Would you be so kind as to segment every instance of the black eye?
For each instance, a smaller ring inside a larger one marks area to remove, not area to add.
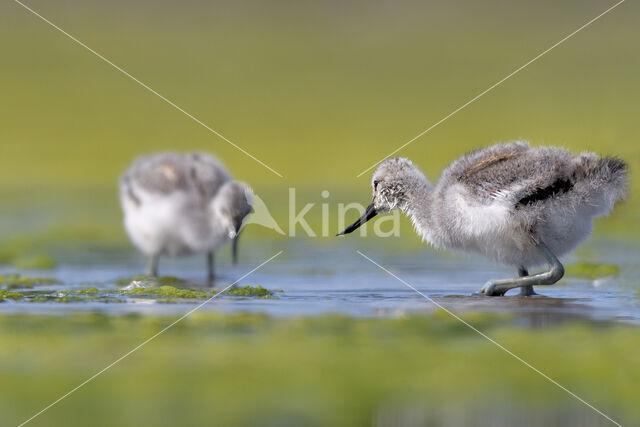
[[[376,180],[374,181],[373,182],[374,189],[377,189],[377,187],[379,183],[380,182]]]

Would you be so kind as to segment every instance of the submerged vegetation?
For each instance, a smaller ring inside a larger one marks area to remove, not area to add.
[[[178,299],[204,299],[212,297],[217,291],[206,292],[202,291],[185,288],[180,288],[167,285],[162,286],[142,287],[135,288],[128,290],[120,290],[118,293],[129,296],[157,298],[164,302]],[[259,285],[257,286],[233,287],[225,291],[222,295],[226,295],[240,297],[259,297],[268,299],[273,296],[274,292]],[[181,279],[171,278],[177,280]]]
[[[5,290],[0,289],[0,302],[6,299],[29,302],[57,302],[61,303],[78,302],[102,302],[109,303],[120,302],[124,303],[133,299],[151,299],[163,303],[206,299],[211,297],[218,291],[204,291],[166,285],[159,286],[137,287],[130,289],[101,289],[94,286],[77,289],[44,289],[40,287],[36,290],[29,290],[38,285],[58,285],[63,284],[55,279],[39,278],[31,278],[15,275],[11,276],[0,276],[0,286],[5,286]],[[229,289],[220,296],[271,298],[275,292],[260,286],[247,286]],[[168,282],[175,283],[185,283],[180,279],[168,277]]]
[[[591,279],[595,279],[603,277],[617,276],[621,269],[615,265],[582,262],[567,266],[565,269],[566,275],[571,276]]]
[[[130,296],[143,297],[160,298],[164,300],[179,299],[205,299],[211,297],[211,293],[210,293],[183,288],[177,288],[173,286],[163,285],[165,286],[143,287],[135,288],[128,290],[120,290],[119,292],[124,295]]]
[[[138,282],[146,282],[150,283],[157,284],[157,286],[174,286],[183,285],[188,282],[184,280],[173,276],[162,276],[156,277],[148,275],[141,274],[135,276],[122,278],[115,281],[116,285],[123,286],[128,285],[135,281]]]
[[[89,302],[93,299],[83,298],[78,296],[63,294],[57,294],[55,295],[37,295],[31,296],[28,300],[28,302],[35,303],[49,302],[62,303],[72,303],[76,302],[78,303],[85,302]]]
[[[226,293],[233,296],[254,297],[258,297],[269,298],[274,295],[274,291],[268,290],[259,285],[255,287],[251,286],[239,287],[233,287],[227,290]]]
[[[57,408],[41,415],[42,424],[87,425],[101,419],[100,425],[204,425],[345,425],[402,424],[416,417],[428,425],[457,424],[486,425],[478,421],[492,419],[495,425],[513,425],[525,417],[533,426],[555,425],[560,418],[563,425],[601,425],[599,415],[450,316],[440,313],[429,316],[386,319],[359,319],[342,316],[330,316],[281,319],[249,314],[223,315],[198,311],[100,377]],[[77,385],[175,320],[173,316],[114,316],[72,314],[67,316],[0,316],[0,402],[4,402],[0,424],[15,425],[32,415],[45,402]],[[625,426],[640,418],[637,396],[640,368],[637,359],[640,331],[637,327],[569,323],[531,331],[510,326],[506,315],[466,314],[463,319]]]
[[[0,290],[0,302],[2,302],[6,299],[10,299],[17,300],[23,297],[20,293],[12,292],[5,290]]]
[[[94,287],[88,287],[88,288],[71,291],[72,293],[82,295],[90,295],[97,294],[101,291],[98,288]]]
[[[95,287],[90,287],[81,289],[61,290],[56,291],[46,290],[39,290],[15,292],[16,297],[15,300],[19,301],[23,301],[31,303],[52,302],[59,303],[78,303],[97,302],[106,303],[127,302],[123,299],[118,298],[108,291],[102,291]]]

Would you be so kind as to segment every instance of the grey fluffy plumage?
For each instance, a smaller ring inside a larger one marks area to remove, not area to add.
[[[594,217],[608,214],[615,203],[626,195],[628,178],[627,167],[623,161],[614,157],[599,157],[592,153],[573,154],[566,150],[554,147],[530,147],[526,141],[495,145],[466,154],[446,168],[435,186],[430,183],[419,169],[405,158],[388,159],[379,165],[372,177],[373,201],[366,215],[345,231],[350,232],[375,215],[399,208],[409,216],[423,239],[438,247],[477,252],[499,262],[519,267],[522,271],[550,260],[548,253],[560,256],[572,250],[591,233]]]
[[[553,147],[530,147],[528,143],[517,142],[496,145],[467,154],[445,169],[431,196],[428,220],[422,211],[417,217],[434,229],[434,244],[441,246],[476,250],[498,261],[517,266],[530,267],[543,263],[544,259],[533,250],[531,241],[543,240],[559,256],[571,250],[590,234],[594,217],[607,214],[615,202],[625,196],[627,189],[627,167],[621,160],[608,157],[601,158],[591,152],[575,155],[564,149]],[[500,215],[499,227],[487,227],[493,236],[480,232],[476,239],[467,240],[466,227],[454,219],[470,220],[475,215]],[[454,198],[465,200],[466,212],[460,216],[460,204],[451,203]],[[494,244],[495,236],[500,236],[505,243],[501,245]]]
[[[248,186],[233,180],[224,165],[214,157],[203,153],[190,153],[186,154],[167,152],[141,157],[135,160],[120,179],[120,198],[125,218],[125,227],[134,244],[143,252],[152,257],[151,274],[157,274],[157,258],[161,255],[177,256],[208,252],[210,280],[213,274],[213,252],[223,244],[230,241],[234,244],[234,259],[237,235],[246,216],[250,213],[253,196]]]
[[[165,152],[136,158],[121,178],[121,187],[129,192],[129,196],[140,199],[136,196],[133,186],[139,187],[138,191],[143,191],[163,195],[167,195],[178,191],[192,193],[203,202],[210,200],[218,191],[223,184],[231,179],[231,175],[220,161],[208,155],[199,153],[192,153],[186,154],[170,152]]]

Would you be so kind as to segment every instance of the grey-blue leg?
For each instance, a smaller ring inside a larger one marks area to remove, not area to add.
[[[209,284],[212,284],[214,281],[214,256],[213,252],[208,252],[207,255],[207,279]]]
[[[521,292],[526,295],[529,290],[533,292],[533,286],[542,285],[552,285],[561,279],[564,275],[564,267],[556,257],[543,242],[537,242],[536,247],[547,261],[550,268],[548,271],[530,276],[526,276],[512,279],[492,280],[486,283],[479,293],[489,296],[503,296],[507,291],[516,287],[524,287],[528,288]],[[527,271],[523,268],[518,272],[523,273]]]
[[[148,268],[148,275],[153,277],[157,277],[158,273],[158,271],[159,255],[155,254],[151,256]]]
[[[537,295],[535,291],[534,290],[532,285],[526,285],[520,287],[520,296],[528,296]],[[520,266],[518,270],[519,277],[524,277],[529,276],[528,270],[524,267]]]

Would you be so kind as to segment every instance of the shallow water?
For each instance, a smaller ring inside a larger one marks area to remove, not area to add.
[[[593,279],[567,277],[558,284],[547,288],[536,287],[539,297],[521,298],[515,289],[505,297],[482,297],[472,296],[486,280],[513,276],[511,269],[490,263],[483,258],[429,250],[415,251],[390,250],[365,239],[355,239],[336,242],[290,241],[284,243],[244,242],[240,264],[231,267],[225,250],[218,256],[216,289],[222,289],[280,250],[284,251],[281,255],[240,282],[240,286],[259,285],[272,290],[280,290],[273,299],[231,297],[223,294],[200,309],[224,312],[258,312],[280,317],[337,313],[354,316],[394,316],[435,311],[441,306],[453,312],[494,312],[514,314],[521,324],[528,326],[543,326],[550,323],[579,318],[601,321],[618,321],[640,324],[640,298],[636,297],[639,247],[626,243],[602,240],[590,243],[585,252],[600,262],[610,262],[622,267],[619,276]],[[115,280],[141,273],[145,260],[134,251],[108,252],[85,250],[60,254],[60,267],[53,271],[29,272],[31,276],[53,277],[63,281],[64,285],[42,286],[35,289],[66,289],[93,286],[103,289],[117,290]],[[37,303],[6,301],[0,305],[0,313],[62,314],[75,311],[91,311],[118,314],[134,313],[147,314],[182,314],[202,301],[166,303],[153,300],[127,297],[125,303],[83,302],[63,303]],[[204,283],[204,261],[200,256],[177,260],[162,260],[161,274],[170,274],[193,282],[189,287],[207,289]],[[426,295],[428,300],[358,254],[356,249],[365,254]],[[569,265],[579,258],[573,254],[564,260]],[[2,268],[0,274],[16,273],[14,269]]]

